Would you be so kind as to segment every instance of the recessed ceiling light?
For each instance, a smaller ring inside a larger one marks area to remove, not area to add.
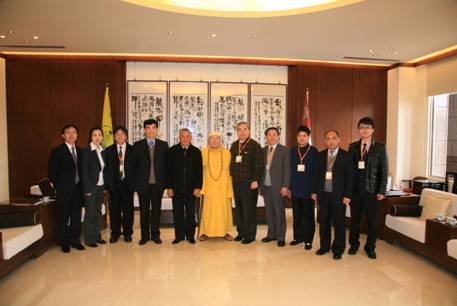
[[[216,33],[212,33],[211,36],[213,38],[217,37],[217,34]]]
[[[30,43],[30,41],[29,40],[25,40],[24,43]]]
[[[33,36],[33,38],[34,40],[38,40],[40,38],[37,36]]]
[[[372,53],[375,52],[371,49],[367,51],[370,53]]]
[[[8,32],[9,34],[13,34],[16,33],[12,30],[9,30]]]
[[[379,55],[375,53],[371,55],[374,57],[377,57]]]
[[[254,39],[257,39],[258,37],[258,35],[257,34],[253,34],[251,37]]]
[[[398,54],[398,51],[394,51],[393,54]]]
[[[168,34],[168,35],[173,36],[175,33],[173,31],[169,31]]]
[[[0,39],[5,39],[6,37],[6,35],[0,35]]]

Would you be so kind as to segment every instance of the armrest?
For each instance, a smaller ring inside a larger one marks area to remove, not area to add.
[[[392,204],[389,208],[389,214],[392,216],[403,216],[416,217],[420,217],[422,210],[422,206],[416,205]]]
[[[403,197],[397,197],[391,200],[392,202],[392,204],[411,205],[419,205],[420,197],[418,196],[405,196]]]

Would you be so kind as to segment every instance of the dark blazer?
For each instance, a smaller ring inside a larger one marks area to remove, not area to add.
[[[65,192],[71,190],[75,187],[75,182],[76,170],[79,173],[80,181],[82,181],[80,167],[81,169],[81,149],[76,145],[76,151],[78,162],[78,167],[75,166],[71,153],[65,142],[52,150],[49,158],[48,167],[48,176],[57,192]]]
[[[366,175],[366,181],[364,183],[368,192],[375,194],[386,194],[388,175],[388,159],[385,145],[379,142],[372,140],[367,157],[367,163],[365,167]],[[349,152],[351,155],[354,167],[354,188],[358,187],[358,181],[360,178],[358,171],[358,163],[360,159],[361,144],[361,140],[351,143],[349,147]]]
[[[186,161],[185,159],[183,149],[180,143],[176,145],[172,146],[168,152],[167,159],[167,181],[166,188],[171,189],[175,192],[179,192],[192,193],[194,189],[202,189],[202,155],[199,149],[191,144],[188,148]]]
[[[290,182],[290,153],[288,149],[284,146],[278,143],[274,151],[273,157],[271,162],[270,169],[271,185],[272,193],[276,195],[280,195],[281,188],[285,187],[289,188]],[[261,192],[263,191],[266,171],[266,167],[264,166],[264,168],[261,179],[259,183],[260,188]],[[267,164],[267,157],[269,146],[267,144],[262,150],[263,154],[264,165],[268,165]]]
[[[120,165],[118,156],[117,144],[114,144],[106,148],[105,153],[106,163],[105,167],[104,172],[105,183],[109,191],[113,191],[120,187],[121,182],[121,178],[119,168]],[[124,152],[124,181],[127,185],[130,191],[134,191],[135,187],[135,174],[137,159],[137,155],[135,150],[133,146],[127,143],[123,145],[125,147]]]
[[[315,183],[315,167],[318,150],[312,145],[307,155],[303,161],[305,165],[305,172],[297,172],[297,165],[300,163],[298,155],[298,148],[299,147],[295,146],[290,149],[291,178],[290,183],[290,189],[293,197],[300,198],[310,198],[312,193],[314,193],[316,188]],[[308,147],[306,145],[305,149],[306,151]]]
[[[134,143],[134,147],[137,155],[137,161],[135,169],[136,183],[136,190],[142,193],[146,193],[149,183],[149,174],[151,163],[149,154],[149,150],[146,138],[141,140]],[[154,166],[154,170],[156,179],[156,183],[159,190],[163,192],[165,188],[166,182],[166,158],[168,150],[168,143],[157,138],[155,141]]]
[[[102,170],[101,164],[96,150],[92,150],[90,145],[82,150],[81,164],[81,168],[83,191],[85,193],[92,193],[93,189],[96,187],[99,180],[99,175]],[[102,151],[101,154],[104,161],[106,160],[104,151]]]
[[[353,164],[349,153],[339,147],[332,171],[332,192],[336,194],[339,197],[344,197],[351,198],[353,186]],[[326,172],[327,171],[328,149],[326,149],[318,153],[316,165],[316,192],[319,198],[321,198],[324,192]]]

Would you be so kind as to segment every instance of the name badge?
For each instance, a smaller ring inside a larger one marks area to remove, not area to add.
[[[270,165],[268,164],[266,164],[266,170],[269,171],[270,169]]]
[[[331,171],[327,171],[326,174],[325,178],[327,179],[325,180],[332,180],[332,172]]]
[[[365,169],[365,161],[359,161],[358,164],[358,169]]]
[[[236,157],[236,161],[235,159],[236,163],[241,163],[242,161],[242,156],[241,155],[237,155]]]
[[[124,170],[124,165],[120,165],[119,168],[120,172],[123,172]]]
[[[300,172],[305,172],[305,165],[303,164],[298,164],[297,167],[297,171]]]

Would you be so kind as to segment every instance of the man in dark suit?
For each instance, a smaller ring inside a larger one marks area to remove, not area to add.
[[[319,208],[320,249],[316,251],[316,255],[323,255],[332,250],[334,260],[340,260],[346,244],[345,231],[345,216],[346,206],[350,204],[350,200],[352,195],[352,182],[353,174],[350,156],[347,151],[339,148],[340,138],[338,131],[334,130],[329,130],[325,134],[326,149],[318,153],[316,165],[316,194],[313,195],[318,202]],[[331,243],[331,226],[332,222],[334,227],[334,237],[332,245]]]
[[[58,211],[57,217],[59,240],[63,253],[70,253],[70,245],[78,250],[83,250],[86,248],[80,243],[81,223],[82,193],[80,169],[80,164],[81,150],[76,144],[78,133],[77,126],[69,124],[62,128],[62,137],[65,142],[52,150],[50,156],[48,166],[48,176],[56,191],[56,195]]]
[[[202,158],[201,151],[196,147],[191,144],[192,136],[190,129],[184,128],[179,131],[179,137],[180,143],[171,147],[168,153],[167,162],[167,188],[168,196],[172,198],[175,229],[175,238],[172,244],[176,244],[185,239],[191,244],[195,244],[195,205],[196,197],[199,196],[202,186]]]
[[[378,213],[380,205],[379,202],[385,198],[388,174],[388,159],[385,145],[376,141],[373,139],[374,127],[374,119],[367,117],[360,119],[358,125],[359,133],[362,138],[358,141],[350,144],[349,149],[352,158],[354,173],[354,185],[353,196],[351,206],[351,220],[349,241],[351,246],[348,252],[350,255],[354,255],[358,252],[359,244],[360,221],[363,213],[366,217],[367,221],[367,240],[364,249],[367,255],[371,259],[376,259],[375,246],[377,238],[378,226]]]
[[[128,133],[125,127],[119,126],[114,129],[114,137],[115,143],[107,148],[105,152],[106,159],[105,176],[105,183],[109,192],[110,204],[109,208],[110,212],[110,222],[111,232],[110,243],[115,243],[122,234],[126,243],[132,241],[134,214],[133,194],[135,187],[135,179],[136,155],[134,147],[127,142]]]
[[[267,243],[276,240],[279,247],[285,247],[286,224],[285,209],[285,196],[287,198],[290,181],[290,153],[286,147],[278,143],[279,139],[279,130],[275,127],[270,127],[265,132],[268,145],[263,148],[264,162],[264,170],[259,187],[264,200],[268,227],[268,231],[267,236],[262,239],[262,242]]]
[[[146,138],[134,143],[134,147],[137,155],[137,161],[135,170],[136,182],[136,188],[139,194],[140,210],[141,236],[140,245],[144,245],[150,239],[157,244],[161,244],[159,225],[160,226],[161,203],[165,187],[166,173],[166,157],[168,149],[168,143],[156,138],[158,130],[158,122],[153,119],[144,120],[144,130]]]

